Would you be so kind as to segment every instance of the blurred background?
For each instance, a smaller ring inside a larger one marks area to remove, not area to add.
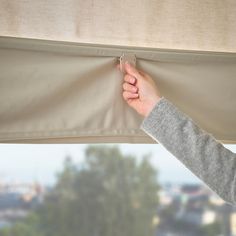
[[[157,144],[102,144],[44,145],[0,144],[0,236],[68,236],[142,236],[153,235],[157,236],[200,235],[215,236],[219,235],[230,236],[236,235],[236,207],[226,203],[162,146]],[[223,145],[227,148],[236,153],[236,145]]]

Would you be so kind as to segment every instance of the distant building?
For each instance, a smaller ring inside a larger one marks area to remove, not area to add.
[[[30,183],[32,184],[24,183],[3,183],[3,181],[0,185],[0,228],[7,227],[17,221],[17,220],[25,218],[32,209],[38,206],[43,202],[43,198],[45,193],[44,188],[40,185],[36,183]]]
[[[205,186],[200,184],[183,184],[182,186],[181,184],[180,192],[178,197],[180,206],[177,212],[176,213],[175,218],[194,225],[199,226],[207,224],[210,224],[216,221],[217,216],[215,211],[212,209],[208,208],[208,205],[210,196],[210,192],[206,190]]]
[[[236,236],[236,212],[233,212],[230,216],[230,222],[231,234],[232,236]]]
[[[195,209],[194,209],[186,211],[182,211],[181,214],[177,214],[177,216],[176,218],[191,224],[198,226],[214,223],[216,219],[216,213],[215,211],[202,208],[197,208]]]
[[[173,197],[167,192],[163,190],[159,190],[158,194],[159,198],[159,201],[160,205],[167,206],[165,205],[170,205],[172,203],[173,199]]]

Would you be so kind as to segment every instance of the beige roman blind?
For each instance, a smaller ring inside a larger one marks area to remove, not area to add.
[[[137,59],[137,66],[151,75],[158,85],[162,94],[180,109],[192,118],[198,125],[224,143],[236,143],[236,31],[236,1],[226,1],[152,1],[148,2],[143,0],[131,1],[40,1],[15,0],[11,1],[0,0],[0,138],[0,142],[29,143],[90,143],[109,142],[150,143],[155,142],[139,129],[143,118],[128,106],[122,98],[122,83],[123,75],[115,68],[122,53],[133,53]]]

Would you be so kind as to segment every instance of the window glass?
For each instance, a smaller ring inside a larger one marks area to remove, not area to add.
[[[236,235],[236,213],[234,213],[234,207],[227,204],[213,192],[160,144],[102,144],[44,145],[0,144],[0,151],[1,155],[0,162],[0,236],[7,236],[89,236],[110,236],[177,235]],[[223,145],[226,147],[236,153],[236,145]]]

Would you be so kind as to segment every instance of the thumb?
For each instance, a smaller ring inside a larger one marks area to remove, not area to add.
[[[142,76],[136,68],[129,63],[127,62],[125,62],[125,69],[127,73],[134,77],[138,79],[141,79],[142,77]]]

